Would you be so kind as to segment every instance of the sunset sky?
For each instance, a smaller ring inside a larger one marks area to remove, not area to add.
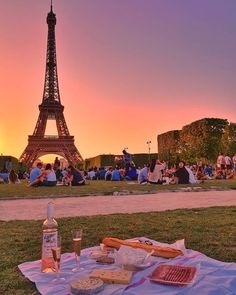
[[[147,140],[152,140],[151,152],[157,152],[157,135],[173,129],[180,129],[184,125],[204,117],[216,117],[225,118],[236,123],[236,0],[66,0],[54,0],[53,9],[57,17],[56,34],[57,60],[61,101],[65,108],[64,114],[71,134],[75,136],[75,143],[83,158],[105,153],[120,153],[125,146],[131,153],[148,152]],[[50,9],[50,0],[0,0],[0,153],[19,157],[27,144],[28,135],[32,135],[39,113],[38,106],[42,100],[44,81],[47,38],[46,16]],[[48,126],[48,134],[55,133],[54,126]]]

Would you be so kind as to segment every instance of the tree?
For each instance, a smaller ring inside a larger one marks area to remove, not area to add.
[[[229,123],[227,119],[215,118],[203,118],[183,127],[181,131],[175,130],[164,133],[158,136],[158,151],[161,159],[170,161],[172,164],[179,158],[191,163],[195,163],[199,160],[214,162],[220,152],[228,153],[230,156],[236,152],[236,123]]]
[[[158,144],[158,156],[160,160],[164,160],[169,162],[171,164],[175,164],[178,159],[179,149],[180,131],[178,130],[174,130],[162,134],[157,136]]]
[[[226,154],[233,155],[236,151],[236,123],[231,123],[226,127],[225,132],[222,137],[222,151]]]
[[[221,150],[222,137],[225,131],[225,130],[229,123],[226,119],[210,118],[205,118],[200,120],[199,120],[192,123],[183,127],[182,131],[180,133],[180,145],[181,153],[184,159],[189,160],[187,161],[195,162],[199,159],[214,161]]]

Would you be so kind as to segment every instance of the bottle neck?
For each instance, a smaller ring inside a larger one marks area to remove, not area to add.
[[[48,202],[47,213],[47,218],[48,220],[52,220],[54,216],[54,205],[51,201],[49,204]]]

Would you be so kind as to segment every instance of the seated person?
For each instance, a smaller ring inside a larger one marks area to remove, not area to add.
[[[98,179],[101,180],[105,180],[105,176],[106,172],[104,168],[105,167],[100,167],[98,171]]]
[[[226,179],[226,177],[225,170],[217,170],[216,173],[215,179]]]
[[[105,175],[105,179],[106,181],[110,181],[112,176],[112,172],[113,170],[111,166],[106,172]]]
[[[117,167],[112,171],[111,180],[114,181],[120,181],[121,179],[121,175],[118,167]]]
[[[9,180],[9,184],[19,184],[20,182],[19,178],[18,177],[18,176],[12,168],[9,173],[8,180]]]
[[[4,183],[8,183],[9,179],[8,181],[8,173],[4,172],[1,172],[0,175],[4,182]]]
[[[190,167],[185,166],[185,169],[188,171],[189,175],[189,183],[191,184],[195,184],[199,181],[196,180],[199,178],[196,179],[192,170]],[[200,173],[204,175],[203,173],[199,171],[198,173]]]
[[[213,173],[212,168],[209,164],[206,164],[204,171],[204,174],[208,176],[209,177],[213,177]]]
[[[69,165],[67,169],[68,170],[68,174],[66,182],[69,184],[70,182],[72,186],[78,186],[85,185],[85,180],[82,176],[79,170],[77,170],[74,166],[70,165]]]
[[[92,168],[90,168],[88,172],[87,177],[89,180],[96,180],[97,179],[97,175],[95,170]]]
[[[199,172],[196,174],[197,180],[205,180],[209,179],[209,177],[203,173],[201,172]]]
[[[233,170],[229,170],[228,172],[227,170],[226,179],[233,179],[234,177],[234,171]]]
[[[181,184],[189,184],[189,173],[185,167],[185,164],[182,160],[179,164],[179,167],[174,174],[174,175],[177,179],[176,178],[176,183]]]
[[[56,186],[57,182],[56,177],[56,175],[53,169],[52,168],[51,164],[47,164],[44,171],[36,178],[37,179],[28,185],[29,186]]]
[[[146,166],[140,170],[138,177],[138,182],[139,184],[143,184],[147,183],[148,179],[148,168],[149,170],[148,166],[150,165],[148,165]]]
[[[125,177],[126,180],[137,180],[138,175],[137,174],[136,168],[134,164],[132,164],[130,168],[129,166],[129,169]]]
[[[0,184],[4,184],[4,180],[1,176],[0,174]]]
[[[148,175],[148,182],[152,184],[162,184],[162,173],[165,168],[165,166],[159,161],[160,160],[152,159],[149,172]]]
[[[35,167],[31,170],[30,175],[29,182],[31,183],[35,181],[42,172],[41,170],[42,168],[42,163],[40,162],[38,162],[36,166],[37,167]]]

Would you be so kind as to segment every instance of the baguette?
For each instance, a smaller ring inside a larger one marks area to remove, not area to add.
[[[168,247],[163,247],[152,245],[148,245],[144,243],[128,241],[127,240],[123,240],[111,237],[105,237],[102,242],[105,246],[112,247],[118,249],[123,245],[125,246],[129,246],[129,247],[142,249],[147,251],[148,252],[154,251],[152,255],[166,258],[173,258],[183,254],[181,250],[176,249]]]

